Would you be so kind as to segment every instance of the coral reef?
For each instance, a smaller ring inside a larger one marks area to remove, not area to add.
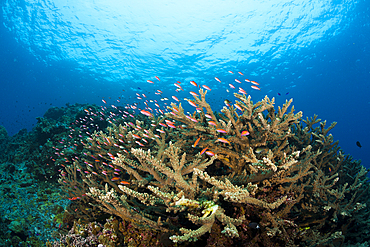
[[[100,107],[92,105],[68,105],[62,108],[51,108],[38,122],[35,128],[30,132],[23,130],[13,137],[8,136],[4,128],[0,128],[0,173],[1,189],[0,246],[44,246],[47,241],[47,246],[335,246],[366,245],[369,241],[369,183],[367,177],[368,172],[359,162],[344,154],[329,132],[336,124],[328,125],[316,117],[302,119],[302,112],[295,113],[291,100],[276,109],[274,99],[265,98],[254,104],[248,96],[235,94],[236,101],[216,113],[206,101],[206,91],[200,90],[200,96],[187,101],[197,109],[193,114],[185,113],[182,104],[171,104],[166,113],[156,116],[148,110],[140,110],[142,114],[135,114],[123,106]]]
[[[8,138],[8,134],[5,128],[6,127],[4,127],[0,125],[0,142],[7,138]]]
[[[0,184],[1,189],[0,196],[0,207],[2,213],[0,219],[0,246],[26,246],[32,242],[34,246],[44,246],[45,241],[52,238],[53,234],[59,230],[58,226],[59,222],[54,221],[55,215],[63,212],[67,202],[60,198],[60,190],[55,184],[53,185],[39,182],[35,177],[28,169],[25,163],[22,163],[14,165],[10,163],[0,164]]]
[[[366,205],[369,199],[369,184],[366,177],[367,171],[359,163],[344,155],[329,132],[334,127],[335,123],[326,128],[326,122],[321,122],[316,116],[302,121],[302,111],[295,114],[291,99],[275,111],[274,100],[267,97],[254,104],[249,96],[235,94],[236,100],[233,106],[225,107],[217,114],[206,101],[206,91],[200,90],[200,97],[195,96],[190,102],[198,110],[191,114],[185,114],[182,105],[171,104],[166,115],[156,116],[142,109],[143,116],[135,116],[117,108],[122,118],[112,117],[106,130],[96,130],[83,140],[83,156],[77,156],[64,162],[59,181],[79,216],[89,219],[112,215],[120,217],[126,227],[128,222],[138,232],[151,232],[153,238],[160,236],[163,245],[169,241],[186,246],[195,241],[212,247],[219,237],[225,245],[272,246],[322,246],[327,245],[338,246],[344,242],[369,240],[366,236],[360,235],[356,229],[359,224],[365,228],[368,224],[366,216],[369,212]],[[85,112],[90,116],[99,116],[92,109]]]
[[[70,135],[71,125],[76,131],[82,126],[74,123],[85,115],[84,109],[92,106],[76,104],[50,110],[38,122],[34,129],[30,132],[24,129],[14,136],[8,136],[4,128],[0,126],[0,185],[1,189],[0,196],[0,208],[2,213],[0,217],[0,246],[45,246],[45,241],[58,239],[60,233],[64,233],[73,223],[74,216],[65,211],[70,202],[60,196],[61,190],[57,180],[60,168],[59,163],[66,162],[65,157],[57,152],[62,149],[66,156],[72,153],[74,157],[80,148],[84,147],[79,140],[85,134],[79,133]],[[74,137],[69,144],[64,142],[70,136]],[[79,145],[75,146],[78,139]],[[59,114],[52,113],[57,111]]]

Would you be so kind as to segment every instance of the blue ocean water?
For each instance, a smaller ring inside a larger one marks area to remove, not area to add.
[[[329,124],[334,121],[339,122],[331,132],[345,153],[362,160],[363,166],[370,167],[370,132],[368,126],[370,119],[370,45],[368,37],[370,31],[369,2],[364,0],[352,1],[285,0],[245,1],[139,1],[126,1],[108,0],[104,1],[58,0],[9,0],[1,2],[0,51],[0,76],[1,87],[0,122],[12,136],[24,128],[31,130],[36,121],[51,106],[63,106],[67,103],[93,103],[101,105],[104,98],[109,104],[119,104],[116,100],[121,97],[121,104],[138,102],[135,93],[144,94],[149,98],[160,100],[154,93],[159,89],[163,91],[162,97],[190,98],[188,92],[195,89],[189,82],[193,80],[212,89],[207,96],[215,110],[221,109],[225,98],[233,100],[232,91],[228,84],[244,88],[256,103],[266,95],[276,98],[276,105],[282,105],[286,99],[293,98],[296,111],[303,111],[305,119],[316,114]],[[244,79],[256,80],[260,85],[261,91],[251,89]],[[185,92],[176,92],[175,81],[181,81]],[[355,146],[358,140],[363,147]],[[214,77],[218,77],[222,82],[215,81]],[[146,83],[151,79],[155,84]],[[239,85],[234,79],[242,81]]]

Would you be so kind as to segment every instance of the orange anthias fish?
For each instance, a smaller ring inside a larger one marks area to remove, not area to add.
[[[253,85],[250,87],[256,90],[260,90],[260,88],[256,86]]]
[[[190,94],[194,96],[198,96],[198,94],[194,92],[190,91]]]
[[[176,83],[174,83],[175,86],[181,89],[182,89],[181,85],[180,85]]]
[[[199,137],[195,142],[192,147],[195,148],[199,142],[201,138]]]
[[[221,80],[219,78],[215,77],[215,81],[216,80],[221,83]]]
[[[126,185],[130,185],[130,183],[126,181],[120,181],[120,184]]]
[[[197,104],[191,100],[188,100],[188,102],[191,106],[196,107],[197,107]]]
[[[226,130],[222,129],[216,129],[217,132],[222,133],[227,133]]]
[[[243,111],[240,105],[236,104],[234,104],[235,107],[241,111]]]
[[[208,86],[204,85],[201,86],[207,90],[210,90],[211,92],[211,90]]]
[[[145,146],[145,145],[139,142],[140,141],[136,141],[134,142],[141,146]]]
[[[230,144],[230,141],[226,140],[228,139],[222,138],[218,138],[217,141],[224,143]]]
[[[200,153],[201,156],[208,148],[209,147],[207,147],[203,149]]]
[[[210,125],[217,126],[215,122],[213,121],[209,121],[208,124]]]
[[[141,137],[140,136],[136,134],[132,134],[133,137],[137,139],[141,139]]]
[[[194,118],[190,116],[186,115],[186,119],[187,118],[192,121],[194,122],[198,122],[199,121]]]
[[[177,107],[173,106],[172,108],[174,112],[175,111],[177,113],[179,113],[179,109]]]
[[[167,122],[168,127],[172,128],[176,128],[176,126],[172,124],[168,123]]]
[[[157,76],[154,77],[159,81],[160,81],[159,77]]]
[[[147,80],[148,83],[154,84],[154,82],[150,80]]]
[[[147,117],[152,117],[153,116],[152,113],[149,113],[151,112],[144,110],[139,111],[144,115],[149,116]]]
[[[239,87],[239,93],[246,94],[248,93],[243,89],[244,88]]]
[[[241,132],[241,136],[246,136],[250,134],[247,130],[245,130]]]
[[[174,125],[175,123],[171,121],[166,119],[166,121],[165,119],[166,124],[170,124]]]
[[[190,81],[191,84],[196,87],[198,86],[196,82],[194,81]]]

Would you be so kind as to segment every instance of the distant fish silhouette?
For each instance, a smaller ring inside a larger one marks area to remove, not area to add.
[[[281,96],[281,93],[278,92],[277,95],[280,96]],[[285,95],[288,95],[289,93],[290,92],[286,92]]]
[[[254,229],[259,229],[260,228],[259,224],[255,222],[252,222],[248,224],[248,226]]]
[[[362,147],[359,141],[358,142],[357,140],[356,145],[361,148]]]

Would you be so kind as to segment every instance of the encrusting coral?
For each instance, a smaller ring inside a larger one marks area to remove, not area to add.
[[[236,100],[233,106],[224,107],[220,113],[215,113],[206,101],[206,91],[200,89],[200,96],[188,101],[198,109],[192,115],[185,114],[182,105],[171,104],[169,112],[157,117],[148,112],[141,112],[148,117],[137,117],[135,123],[121,120],[111,124],[106,131],[95,131],[85,142],[84,158],[66,166],[59,180],[71,200],[89,207],[89,214],[100,211],[119,217],[125,222],[129,222],[138,230],[164,233],[172,242],[181,243],[195,241],[212,236],[212,231],[219,228],[224,237],[236,245],[248,242],[252,246],[259,243],[266,245],[274,242],[278,246],[294,245],[311,246],[317,243],[324,245],[330,242],[343,242],[346,234],[354,234],[352,217],[364,217],[367,211],[364,197],[369,190],[365,169],[342,154],[332,136],[327,133],[335,124],[325,128],[326,124],[315,118],[304,120],[306,127],[301,122],[302,112],[294,113],[294,107],[290,107],[292,100],[288,101],[276,111],[274,107],[274,100],[267,97],[254,104],[249,96],[235,94]],[[321,127],[313,128],[318,122]]]

